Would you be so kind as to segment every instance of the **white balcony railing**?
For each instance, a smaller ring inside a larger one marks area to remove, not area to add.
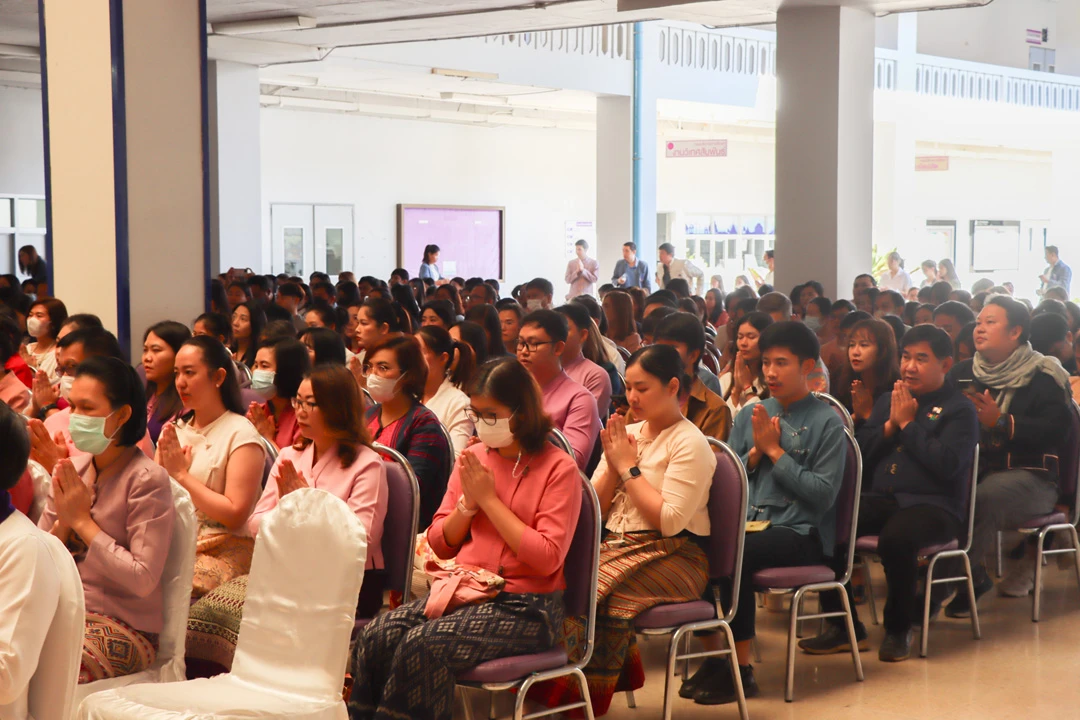
[[[1026,107],[1080,112],[1080,78],[1076,78],[917,54],[915,58],[915,92],[922,95],[986,102],[1005,103]],[[777,49],[775,35],[753,30],[713,30],[682,23],[665,23],[660,26],[657,61],[667,66],[692,71],[743,76],[775,76]],[[633,57],[633,24],[620,24],[490,36],[483,39],[486,44],[630,62]],[[874,73],[875,89],[883,91],[897,91],[900,63],[907,62],[895,50],[877,49]]]

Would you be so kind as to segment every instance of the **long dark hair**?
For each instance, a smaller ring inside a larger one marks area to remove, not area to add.
[[[446,354],[449,358],[448,366],[450,370],[449,379],[451,383],[460,389],[465,390],[476,374],[475,355],[471,347],[466,343],[454,340],[447,330],[436,326],[425,326],[418,331],[417,336],[427,348],[437,355]]]
[[[627,370],[637,366],[666,385],[673,379],[677,379],[679,384],[678,397],[682,398],[689,392],[692,385],[692,379],[686,372],[684,364],[678,351],[670,345],[656,344],[641,348],[633,354],[627,362]]]
[[[219,390],[222,403],[228,411],[241,415],[246,414],[246,409],[243,404],[235,366],[229,351],[218,339],[207,336],[195,336],[186,340],[182,347],[191,346],[199,349],[202,355],[203,363],[207,366],[209,376],[220,370],[224,370],[224,381]]]
[[[104,356],[91,356],[78,365],[75,371],[75,378],[89,376],[102,383],[111,409],[115,411],[126,404],[131,408],[132,415],[118,431],[118,445],[124,447],[133,447],[143,438],[147,431],[146,396],[140,379],[134,368],[120,359]]]
[[[747,314],[734,323],[732,338],[730,342],[730,355],[733,364],[737,358],[737,343],[739,330],[744,324],[749,324],[760,333],[773,323],[772,317],[766,313],[755,311]],[[759,351],[759,358],[757,362],[757,382],[762,389],[758,397],[763,400],[770,396],[764,380]],[[724,397],[725,401],[730,399],[735,385],[734,365],[731,371],[731,380]]]
[[[148,328],[144,334],[143,340],[144,345],[150,333],[155,334],[171,348],[175,355],[188,339],[192,337],[190,330],[182,323],[165,320],[157,323]],[[182,411],[183,405],[175,386],[175,382],[169,382],[160,395],[153,414],[154,419],[163,422],[174,417]],[[145,387],[145,397],[154,397],[157,393],[157,383],[148,380]]]
[[[432,244],[427,244],[424,249],[423,264],[430,264],[430,256],[440,252],[439,246]]]
[[[476,378],[466,393],[471,397],[484,396],[489,397],[513,411],[510,426],[515,438],[525,452],[532,453],[540,452],[546,447],[548,436],[554,427],[550,418],[544,411],[541,389],[534,378],[514,356],[508,356],[495,359],[482,365]]]
[[[714,307],[711,313],[708,313],[706,319],[714,328],[718,327],[719,321],[725,310],[724,296],[720,289],[716,288],[711,288],[706,292],[706,297],[710,296],[714,298]]]
[[[314,396],[329,433],[337,443],[337,451],[344,469],[355,463],[360,446],[372,448],[372,439],[364,420],[366,410],[363,396],[351,372],[343,366],[324,364],[313,369],[306,377],[311,383]],[[299,447],[307,447],[312,441],[308,439],[300,438]]]
[[[872,318],[855,323],[848,335],[849,345],[861,336],[868,338],[875,344],[877,351],[872,373],[875,379],[875,386],[867,388],[875,401],[883,393],[891,390],[900,377],[899,370],[896,334],[888,323]],[[856,374],[851,366],[849,348],[844,348],[844,363],[836,389],[835,396],[847,409],[852,410],[851,384],[855,379],[863,380],[862,375]]]
[[[233,310],[233,314],[241,308],[248,309],[250,321],[250,334],[248,340],[248,347],[240,361],[249,368],[253,368],[258,348],[259,338],[266,323],[266,316],[260,305],[254,301],[250,300],[239,305]],[[232,351],[237,352],[239,340],[233,337]]]
[[[466,311],[465,320],[479,324],[483,328],[488,337],[487,350],[488,358],[498,357],[507,354],[501,337],[502,331],[498,310],[492,305],[488,304],[475,306]]]

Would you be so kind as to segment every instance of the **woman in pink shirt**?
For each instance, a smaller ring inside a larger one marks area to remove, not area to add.
[[[352,509],[365,527],[368,543],[366,568],[357,611],[359,617],[373,617],[382,606],[385,579],[382,540],[388,493],[385,466],[372,447],[371,437],[362,421],[364,412],[362,395],[349,370],[340,365],[320,365],[302,381],[292,401],[301,437],[296,446],[283,449],[272,470],[264,491],[247,523],[251,535],[256,536],[263,518],[276,507],[281,498],[299,488],[308,487],[324,490],[341,499]],[[231,669],[246,595],[248,576],[244,575],[222,585],[199,600],[190,610],[187,645],[189,676],[206,676]]]
[[[545,441],[553,425],[543,411],[540,389],[527,370],[513,357],[485,363],[471,388],[469,413],[481,442],[462,452],[427,537],[433,552],[442,559],[455,559],[458,567],[480,567],[503,578],[504,584],[495,598],[449,610],[433,619],[426,614],[427,598],[419,599],[379,616],[358,638],[351,669],[354,681],[349,707],[350,718],[407,717],[416,720],[451,720],[455,676],[491,659],[545,651],[556,644],[563,617],[564,564],[581,507],[581,479],[573,459]]]
[[[294,407],[294,401],[301,382],[311,369],[311,362],[307,347],[298,340],[291,338],[280,338],[261,342],[255,358],[251,389],[266,399],[265,404],[251,403],[246,416],[263,437],[280,449],[291,447],[301,436]]]
[[[132,368],[119,359],[97,356],[79,364],[70,393],[72,412],[69,429],[75,446],[85,455],[59,461],[53,473],[52,490],[38,527],[51,532],[69,547],[78,565],[86,601],[86,627],[79,683],[132,674],[147,669],[155,660],[164,621],[162,575],[169,550],[175,515],[169,476],[136,446],[146,433],[146,404],[141,380]]]

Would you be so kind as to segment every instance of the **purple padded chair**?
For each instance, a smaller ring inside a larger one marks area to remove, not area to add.
[[[557,428],[553,428],[548,437],[548,441],[557,447],[563,450],[573,458],[576,460],[576,456],[568,440],[562,432]]]
[[[967,524],[962,537],[951,541],[922,548],[919,553],[919,560],[929,560],[926,581],[927,588],[941,584],[966,583],[971,610],[971,622],[974,639],[981,639],[981,629],[974,592],[973,579],[969,555],[974,525],[974,512],[978,479],[979,448],[976,444],[969,482],[969,496]],[[938,562],[950,558],[962,558],[965,575],[943,578],[934,578],[934,571]],[[931,592],[924,592],[924,600],[920,657],[926,657],[928,652],[928,639],[930,620]],[[861,555],[874,557],[878,555],[878,535],[859,537],[856,542],[856,551]],[[873,624],[878,624],[872,584],[868,579],[866,584]],[[865,562],[859,562],[857,567],[866,567]],[[964,548],[960,547],[960,541],[964,541]],[[868,572],[865,577],[869,578]]]
[[[746,471],[738,457],[728,445],[709,437],[717,460],[708,503],[711,531],[706,547],[714,597],[712,603],[701,600],[684,603],[660,605],[645,611],[636,618],[635,630],[644,635],[670,635],[662,720],[670,720],[675,692],[675,668],[680,659],[688,664],[690,658],[728,656],[737,693],[738,706],[742,720],[747,720],[748,714],[741,679],[734,656],[734,641],[729,624],[736,614],[741,574],[748,490]],[[695,631],[722,629],[727,639],[727,649],[689,654],[689,639]],[[732,604],[725,615],[722,608],[716,582],[725,579],[732,581]],[[678,651],[680,641],[687,643],[681,656]]]
[[[791,604],[785,695],[786,702],[793,702],[795,649],[799,620],[839,617],[845,618],[857,681],[862,681],[864,677],[849,601],[844,585],[851,579],[855,546],[858,511],[862,477],[862,460],[858,445],[850,431],[845,431],[844,436],[847,447],[847,455],[841,488],[835,504],[835,527],[836,545],[834,552],[846,546],[847,561],[844,574],[840,579],[829,565],[796,566],[768,568],[754,574],[752,581],[757,591],[783,594],[794,593]],[[842,612],[803,614],[800,609],[806,592],[820,592],[827,590],[839,591],[844,608]]]
[[[812,394],[818,399],[829,405],[843,421],[846,428],[853,433],[855,432],[854,422],[850,413],[844,405],[835,397],[826,393],[816,392]]]
[[[1025,535],[1035,535],[1037,540],[1032,615],[1032,622],[1039,622],[1041,611],[1043,560],[1045,556],[1073,553],[1078,583],[1080,585],[1080,539],[1077,532],[1077,524],[1080,519],[1080,406],[1071,400],[1069,434],[1059,460],[1059,501],[1066,511],[1055,511],[1050,514],[1031,519],[1016,530]],[[1044,550],[1046,537],[1053,533],[1067,533],[1069,537],[1069,547]],[[999,569],[1001,564],[1000,553],[1000,532],[998,536]]]
[[[410,600],[416,537],[418,533],[419,501],[420,494],[417,477],[405,457],[393,449],[374,442],[373,447],[383,458],[387,477],[388,495],[382,547],[388,582],[387,589],[401,592],[403,605]],[[353,637],[370,622],[374,618],[357,618],[354,624]]]
[[[540,653],[497,659],[483,663],[457,678],[458,686],[484,689],[492,693],[516,689],[514,718],[521,718],[527,693],[534,683],[571,675],[577,678],[581,689],[582,701],[530,714],[530,719],[582,708],[589,720],[594,718],[587,682],[582,669],[591,661],[595,635],[601,518],[598,499],[589,480],[582,475],[582,506],[574,536],[565,561],[564,572],[566,583],[564,602],[567,615],[586,617],[586,640],[581,659],[571,664],[564,649],[559,647]],[[471,705],[465,697],[466,718],[472,720]]]

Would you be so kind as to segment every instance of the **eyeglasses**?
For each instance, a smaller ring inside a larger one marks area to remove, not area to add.
[[[517,348],[519,351],[524,350],[530,354],[536,352],[542,345],[554,344],[554,341],[527,341],[519,339],[517,343]]]
[[[320,406],[315,402],[305,401],[298,398],[292,398],[291,404],[296,411],[302,410],[306,412],[310,412],[318,408]]]
[[[479,413],[471,408],[466,408],[464,411],[465,415],[474,426],[482,421],[486,425],[494,427],[499,419],[495,413]]]

